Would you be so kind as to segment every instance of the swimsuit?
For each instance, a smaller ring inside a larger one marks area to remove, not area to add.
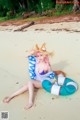
[[[43,75],[47,73],[48,72],[46,72],[42,71],[42,72],[38,74]]]
[[[35,75],[36,73],[35,79],[41,82],[42,82],[47,79],[49,81],[52,83],[53,78],[54,80],[55,73],[51,71],[48,72],[44,74],[38,72],[37,68],[35,66]]]

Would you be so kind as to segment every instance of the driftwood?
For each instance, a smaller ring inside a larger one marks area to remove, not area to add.
[[[32,26],[30,25],[34,25],[36,23],[33,21],[31,22],[29,22],[25,24],[20,26],[16,29],[12,30],[15,32],[16,31],[21,31],[26,28]]]

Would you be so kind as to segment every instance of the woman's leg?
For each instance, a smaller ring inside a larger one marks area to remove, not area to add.
[[[5,97],[3,101],[5,103],[9,103],[11,100],[12,99],[17,96],[23,93],[28,90],[29,90],[29,101],[28,105],[26,105],[25,109],[30,109],[28,108],[32,107],[33,103],[34,92],[34,88],[42,88],[41,82],[34,80],[32,82],[32,80],[28,82],[29,83],[25,85],[17,91],[10,96],[9,97]]]
[[[34,92],[34,88],[42,88],[41,82],[34,80],[35,81],[30,81],[28,84],[29,96],[29,102],[25,107],[25,109],[28,109],[32,107],[33,105]]]
[[[9,103],[10,100],[19,95],[23,93],[28,90],[28,84],[25,85],[17,91],[8,97],[5,97],[3,100],[4,103]]]

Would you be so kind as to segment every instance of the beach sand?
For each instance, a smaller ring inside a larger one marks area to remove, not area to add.
[[[67,76],[73,79],[80,85],[80,36],[80,32],[69,32],[62,30],[64,31],[55,31],[47,30],[47,26],[45,30],[40,31],[42,30],[35,31],[34,29],[30,29],[25,32],[18,32],[0,31],[0,112],[3,111],[8,111],[9,113],[9,120],[80,120],[80,114],[79,116],[80,106],[80,94],[79,90],[74,94],[70,96],[63,97],[59,96],[55,96],[50,94],[46,92],[42,89],[37,91],[37,93],[35,90],[35,99],[34,104],[32,108],[26,111],[24,110],[24,106],[27,104],[28,100],[28,94],[27,92],[15,98],[8,104],[4,104],[2,101],[4,97],[9,95],[16,91],[18,89],[29,81],[28,66],[28,62],[26,57],[27,53],[26,50],[29,50],[37,43],[41,46],[43,42],[45,42],[48,50],[50,51],[54,51],[55,55],[51,58],[50,59],[54,70],[62,70],[67,73]]]

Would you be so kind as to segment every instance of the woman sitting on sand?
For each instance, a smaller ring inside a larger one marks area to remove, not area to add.
[[[36,49],[31,50],[31,51],[28,56],[29,64],[29,68],[30,78],[33,80],[31,80],[25,85],[20,89],[11,95],[12,96],[6,97],[4,98],[3,102],[8,103],[16,96],[17,96],[23,93],[28,90],[29,92],[29,101],[27,105],[26,104],[25,109],[28,109],[32,107],[33,105],[34,92],[34,88],[44,88],[46,91],[55,95],[69,95],[73,93],[77,90],[77,83],[70,79],[71,78],[66,78],[66,76],[64,72],[60,71],[55,71],[53,72],[51,68],[50,61],[49,63],[49,59],[48,57],[52,54],[48,52],[47,53],[46,48],[44,43],[40,49],[37,44],[35,48]],[[54,81],[54,77],[56,78],[56,82]]]
[[[33,102],[34,92],[34,88],[42,88],[42,83],[41,85],[42,77],[41,79],[39,75],[37,76],[36,76],[35,80],[31,80],[25,85],[17,91],[8,97],[5,97],[3,101],[5,103],[9,103],[11,100],[12,99],[17,96],[23,93],[28,90],[29,92],[29,102],[25,107],[25,109],[28,109],[33,106]],[[28,56],[28,57],[33,55],[34,56],[35,54],[37,61],[35,69],[36,73],[42,74],[46,74],[47,72],[51,71],[51,67],[49,62],[47,52],[45,52],[45,54],[44,55],[42,51],[44,51],[45,51],[44,48],[45,50],[44,45],[44,43],[41,48],[43,50],[41,51],[41,49],[39,52],[38,47],[36,44],[36,49],[38,50],[31,50],[31,51]]]

